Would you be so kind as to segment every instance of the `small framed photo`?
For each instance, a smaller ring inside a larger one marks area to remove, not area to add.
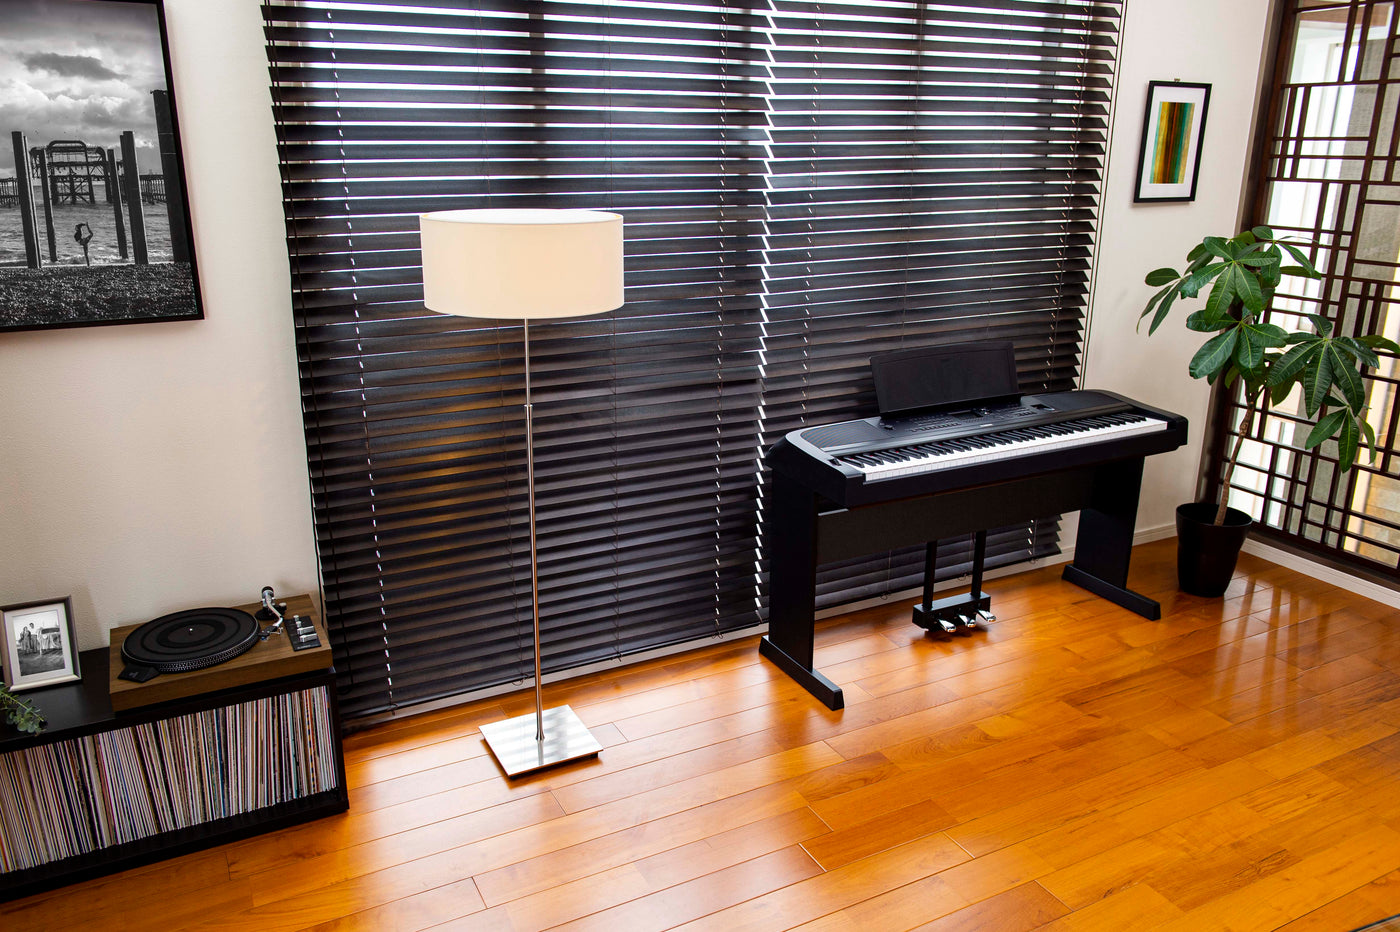
[[[0,655],[5,685],[13,692],[80,680],[79,659],[73,625],[71,598],[33,602],[0,608],[0,616],[3,620],[3,651]]]
[[[1138,165],[1134,202],[1174,202],[1193,201],[1195,197],[1211,84],[1198,83],[1150,81]]]

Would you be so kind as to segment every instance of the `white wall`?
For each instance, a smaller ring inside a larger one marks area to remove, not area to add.
[[[206,320],[0,335],[0,604],[73,594],[81,647],[105,644],[107,629],[195,605],[251,601],[264,583],[284,592],[315,591],[316,571],[298,397],[286,258],[260,16],[256,0],[167,0],[177,98],[206,311]],[[1191,446],[1150,460],[1138,528],[1169,525],[1175,505],[1192,497],[1208,391],[1184,374],[1194,344],[1178,324],[1151,338],[1133,333],[1137,312],[1146,298],[1143,273],[1173,260],[1202,235],[1231,231],[1238,206],[1268,0],[1128,0],[1112,165],[1107,187],[1086,381],[1185,414],[1192,420]],[[1131,205],[1133,179],[1147,80],[1176,78],[1213,83],[1198,200],[1186,205]]]
[[[1200,306],[1199,300],[1174,311],[1153,337],[1135,331],[1139,313],[1152,292],[1142,281],[1147,271],[1164,266],[1182,267],[1186,252],[1205,236],[1236,233],[1268,17],[1269,0],[1128,0],[1123,28],[1116,114],[1109,176],[1103,201],[1097,276],[1084,372],[1086,387],[1110,389],[1189,418],[1190,444],[1175,452],[1148,458],[1137,525],[1140,533],[1173,524],[1176,505],[1194,500],[1210,387],[1188,376],[1188,363],[1202,341],[1183,326],[1186,315]],[[1187,203],[1132,204],[1148,81],[1174,79],[1212,84],[1196,201]]]
[[[315,554],[308,495],[278,176],[259,9],[255,0],[166,0],[175,82],[206,320],[160,323],[0,335],[0,605],[72,594],[81,647],[105,645],[108,629],[181,608],[253,601],[266,583],[287,594],[316,590]]]

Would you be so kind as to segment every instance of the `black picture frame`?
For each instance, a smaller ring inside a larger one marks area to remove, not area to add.
[[[1207,83],[1172,81],[1149,81],[1138,160],[1134,203],[1155,202],[1193,202],[1196,196],[1211,86]]]
[[[74,625],[71,596],[0,607],[0,666],[6,687],[15,692],[79,681],[82,677]]]
[[[163,0],[0,0],[0,54],[24,70],[0,92],[0,332],[203,319],[203,314]],[[49,89],[63,91],[36,105]]]

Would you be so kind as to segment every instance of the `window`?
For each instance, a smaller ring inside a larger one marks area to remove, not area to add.
[[[542,621],[546,673],[752,626],[762,619],[760,529],[763,449],[789,428],[864,414],[873,399],[866,362],[872,352],[931,340],[1013,338],[1026,389],[1071,388],[1075,378],[1111,85],[1115,2],[748,4],[697,2],[578,3],[427,0],[389,5],[310,0],[264,6],[282,170],[318,547],[345,714],[363,715],[528,677],[531,665],[519,326],[436,316],[422,309],[416,214],[430,210],[488,206],[593,206],[626,216],[627,306],[609,315],[532,326]],[[913,584],[920,557],[899,553],[827,573],[823,599],[832,602]],[[1000,562],[1053,551],[1055,521],[998,532],[992,550]],[[965,544],[950,541],[942,557],[954,573]]]
[[[1395,279],[1400,268],[1400,185],[1394,147],[1395,118],[1400,95],[1394,64],[1396,25],[1393,3],[1290,1],[1283,7],[1284,28],[1256,206],[1257,217],[1280,232],[1321,244],[1315,258],[1323,279],[1311,282],[1294,281],[1292,293],[1281,290],[1272,313],[1291,328],[1301,326],[1300,313],[1322,314],[1335,322],[1339,333],[1377,332],[1393,339],[1400,335]],[[1302,446],[1310,428],[1297,393],[1259,419],[1242,447],[1240,463],[1228,492],[1231,505],[1254,514],[1266,535],[1359,567],[1395,575],[1400,562],[1400,460],[1395,459],[1397,360],[1383,356],[1381,367],[1367,373],[1368,420],[1376,432],[1381,453],[1372,465],[1365,454],[1348,474],[1338,472],[1336,444],[1329,442],[1309,451]],[[1217,422],[1230,438],[1238,437],[1243,411],[1238,397],[1222,398]],[[1212,475],[1219,476],[1218,454]]]

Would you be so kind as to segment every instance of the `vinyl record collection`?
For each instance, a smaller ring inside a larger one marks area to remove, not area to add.
[[[338,786],[337,760],[326,688],[318,687],[0,754],[0,873],[27,868],[312,795]]]

